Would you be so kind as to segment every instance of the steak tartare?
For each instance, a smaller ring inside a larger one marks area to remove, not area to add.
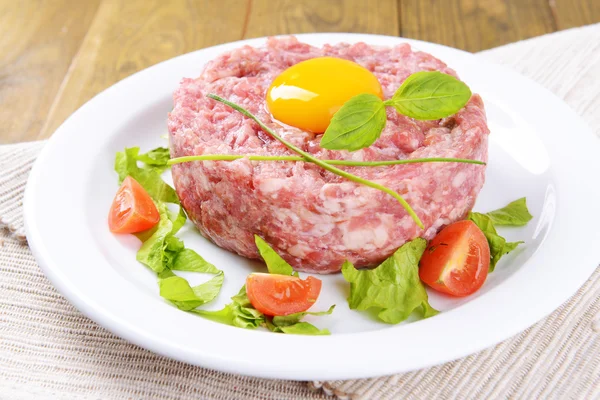
[[[396,165],[381,167],[340,167],[351,173],[386,186],[401,194],[419,216],[425,227],[420,229],[399,203],[386,193],[346,180],[313,164],[301,162],[261,162],[240,159],[233,161],[188,162],[172,166],[174,183],[182,205],[202,234],[219,246],[249,258],[259,258],[253,234],[261,236],[287,261],[297,270],[318,273],[337,273],[346,259],[358,267],[375,265],[388,257],[402,244],[419,236],[429,240],[444,226],[461,219],[471,210],[484,181],[485,166],[461,163],[427,163]],[[351,60],[367,68],[378,78],[386,98],[390,97],[407,77],[415,72],[436,70],[455,76],[455,72],[438,59],[426,53],[413,51],[407,43],[392,47],[374,47],[363,43],[326,45],[319,48],[300,42],[294,37],[270,38],[263,48],[245,46],[222,55],[210,62],[197,79],[184,79],[174,94],[174,108],[168,117],[171,157],[216,154],[270,155],[295,155],[280,143],[261,130],[255,122],[226,106],[205,96],[214,93],[245,108],[285,139],[320,159],[343,159],[359,161],[377,161],[431,157],[451,157],[487,161],[488,129],[482,100],[476,93],[464,108],[454,116],[437,121],[417,121],[387,109],[387,124],[380,137],[372,146],[354,152],[325,150],[318,145],[322,136],[285,125],[273,119],[266,106],[265,94],[271,83],[282,71],[299,62],[316,57],[329,56]]]

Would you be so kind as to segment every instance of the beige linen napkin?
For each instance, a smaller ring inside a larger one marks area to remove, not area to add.
[[[423,370],[380,378],[310,383],[259,379],[217,372],[185,364],[159,356],[118,338],[82,315],[56,291],[43,275],[25,243],[21,211],[22,193],[31,164],[43,145],[43,141],[0,147],[0,224],[7,229],[0,229],[0,399],[63,398],[92,399],[266,399],[317,399],[335,395],[340,398],[364,399],[503,398],[600,398],[600,268],[570,300],[548,317],[522,333],[492,348],[456,361]],[[600,132],[600,23],[589,27],[575,29],[501,47],[481,53],[484,58],[508,65],[547,87],[562,98],[586,120],[596,133]]]

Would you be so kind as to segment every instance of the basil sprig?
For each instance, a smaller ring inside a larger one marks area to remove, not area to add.
[[[338,150],[343,149],[353,151],[368,147],[373,144],[380,135],[386,123],[386,114],[384,102],[378,97],[372,94],[365,93],[356,96],[347,101],[339,111],[335,113],[327,129],[320,142],[320,146],[327,149]]]
[[[418,72],[409,76],[398,89],[392,98],[384,101],[372,94],[360,94],[347,101],[334,115],[320,142],[320,146],[326,149],[355,151],[370,146],[379,138],[386,124],[386,106],[393,106],[397,112],[408,117],[420,120],[437,120],[455,114],[467,104],[472,94],[468,86],[459,80],[449,75],[436,71],[432,72]]]

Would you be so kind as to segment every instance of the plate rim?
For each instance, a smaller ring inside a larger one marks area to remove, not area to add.
[[[361,368],[354,368],[342,371],[326,371],[322,367],[315,373],[306,370],[298,371],[290,368],[279,370],[263,366],[259,372],[256,364],[235,364],[237,360],[214,356],[200,359],[184,356],[176,346],[166,347],[164,342],[155,339],[115,320],[114,316],[108,314],[68,284],[66,277],[62,275],[60,269],[50,257],[36,228],[35,209],[36,180],[40,179],[42,167],[61,137],[68,134],[69,121],[82,110],[123,86],[150,69],[156,69],[175,60],[209,50],[216,50],[263,42],[266,37],[231,42],[194,51],[162,62],[138,72],[120,81],[101,92],[83,105],[64,122],[50,139],[38,157],[33,167],[26,187],[23,207],[25,227],[31,250],[43,271],[57,289],[84,314],[120,337],[157,353],[189,363],[228,372],[270,378],[302,380],[349,379],[376,376],[408,371],[446,362],[487,348],[527,328],[550,313],[576,292],[576,291],[594,271],[597,264],[593,264],[591,254],[586,259],[590,264],[575,282],[569,281],[569,294],[560,296],[544,306],[533,307],[531,313],[536,316],[527,318],[528,322],[516,324],[510,329],[505,329],[500,333],[489,336],[487,340],[475,340],[468,346],[463,346],[462,350],[449,351],[442,357],[437,357],[435,363],[429,358],[396,368],[387,364],[383,367],[371,365]],[[410,39],[381,35],[340,33],[295,34],[299,39],[325,36],[333,43],[351,37],[368,42],[367,38],[377,38],[381,40],[388,40],[390,45],[403,42],[418,46],[422,45],[445,48],[475,57],[471,53],[441,45]],[[367,336],[375,338],[382,336],[387,337],[394,328],[368,332],[338,334],[328,337],[300,337],[309,345],[326,343],[329,347],[342,336]],[[595,135],[572,109],[547,89],[526,77],[520,76],[549,96],[549,100],[569,110],[570,115],[583,129],[588,131],[590,139]],[[450,318],[454,310],[450,310],[434,319],[421,321],[417,324],[402,325],[403,330],[412,330],[411,325],[432,325],[432,321]],[[264,332],[242,331],[251,337],[268,334],[270,340],[278,345],[282,344],[281,336]],[[495,298],[501,299],[502,292],[494,289],[485,295],[489,296],[496,292]],[[505,67],[494,65],[512,74],[519,74]],[[493,64],[488,61],[477,58],[477,62],[484,64]],[[286,342],[298,342],[297,338],[288,338]],[[515,280],[517,273],[507,279]],[[596,189],[594,194],[598,195],[600,191]],[[592,145],[598,148],[598,142]]]

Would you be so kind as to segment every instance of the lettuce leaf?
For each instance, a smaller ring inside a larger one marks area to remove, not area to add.
[[[255,235],[255,242],[259,253],[265,262],[267,266],[268,270],[270,274],[293,275],[294,272],[291,266],[277,253],[271,248],[267,242],[263,240],[259,235]]]
[[[164,171],[170,167],[167,164],[170,158],[170,153],[168,148],[164,147],[159,147],[142,154],[140,154],[135,158],[139,161],[145,163],[146,167],[154,170],[160,173],[164,172]]]
[[[157,227],[152,235],[144,241],[136,256],[136,260],[147,266],[157,273],[161,272],[166,268],[167,260],[165,253],[167,246],[167,239],[171,234],[173,223],[169,217],[167,206],[158,202],[158,208],[160,216],[160,219]]]
[[[468,219],[474,222],[483,232],[488,242],[490,249],[490,261],[489,272],[493,272],[498,262],[502,256],[511,252],[520,244],[524,243],[523,241],[515,242],[506,242],[506,239],[498,234],[490,217],[485,214],[474,212],[469,212]]]
[[[405,320],[411,314],[418,309],[424,318],[432,316],[439,313],[429,305],[427,293],[419,278],[418,263],[426,247],[427,243],[423,238],[418,238],[404,244],[391,256],[376,268],[369,270],[358,270],[347,260],[342,267],[342,273],[344,277],[350,284],[350,294],[348,302],[351,309],[362,310],[374,309],[379,319],[387,323],[396,324]]]
[[[482,231],[486,237],[490,248],[490,263],[489,272],[493,272],[498,262],[503,255],[507,254],[516,249],[518,245],[524,243],[523,241],[511,242],[507,242],[505,238],[499,235],[495,229],[495,225],[514,226],[525,226],[533,217],[528,210],[525,196],[512,202],[504,207],[484,214],[475,212],[470,212],[467,219],[473,221]]]
[[[126,148],[123,152],[117,152],[114,167],[119,177],[120,184],[128,175],[138,181],[156,202],[161,202],[179,204],[179,199],[174,189],[164,182],[157,170],[150,168],[140,168],[138,165],[139,151],[139,147]]]
[[[193,250],[185,248],[178,252],[172,263],[171,268],[173,270],[216,274],[220,272],[214,265],[206,261],[206,260]]]
[[[232,297],[232,303],[227,304],[223,309],[215,311],[199,310],[193,310],[193,312],[216,322],[247,329],[255,329],[264,324],[266,319],[265,315],[253,308],[246,294],[245,284],[236,295]]]
[[[185,311],[189,311],[213,300],[218,294],[222,286],[224,278],[223,272],[220,272],[210,280],[202,284],[192,287],[186,279],[178,276],[173,276],[159,280],[160,295],[174,304],[178,308]]]
[[[306,335],[330,335],[330,331],[327,329],[319,329],[313,325],[309,323],[305,322],[299,322],[292,325],[278,327],[273,324],[269,327],[268,327],[271,331],[289,334]]]
[[[307,315],[320,316],[333,314],[332,313],[336,305],[332,305],[327,311],[317,312],[308,312],[308,311],[292,314],[285,316],[274,316],[272,319],[273,324],[279,327],[291,326],[297,324],[303,318]]]
[[[186,249],[184,243],[175,235],[186,222],[187,217],[173,188],[164,182],[160,175],[168,167],[169,151],[165,148],[158,148],[143,154],[139,154],[139,147],[133,147],[117,153],[115,160],[115,170],[119,177],[120,182],[129,175],[136,179],[152,197],[159,211],[160,217],[159,223],[152,229],[135,235],[143,242],[136,256],[137,260],[157,273],[160,295],[180,309],[190,311],[213,300],[218,295],[224,280],[224,273],[205,260],[201,256],[191,249]],[[173,270],[187,271],[216,274],[213,278],[203,284],[192,287],[187,280],[174,274]],[[175,215],[168,210],[167,203],[179,204],[179,212]],[[138,166],[138,161],[145,163],[142,167]]]
[[[504,207],[487,213],[486,214],[491,220],[494,225],[517,226],[525,226],[533,217],[529,212],[526,203],[526,198],[524,197],[510,203]]]

